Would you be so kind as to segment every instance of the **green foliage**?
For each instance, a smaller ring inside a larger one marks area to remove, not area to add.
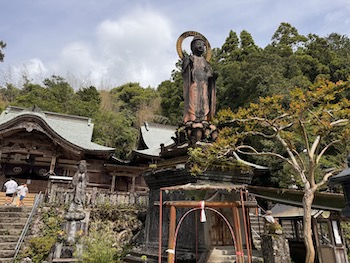
[[[7,82],[6,87],[0,88],[0,92],[2,99],[6,104],[6,105],[10,105],[20,93],[20,90],[13,85],[8,83]]]
[[[309,88],[294,88],[287,94],[280,94],[259,98],[258,103],[252,103],[247,107],[240,108],[235,112],[225,110],[218,114],[219,126],[226,126],[223,132],[219,132],[219,138],[229,141],[221,148],[228,153],[232,151],[245,156],[268,157],[279,159],[290,168],[297,177],[300,187],[304,192],[303,199],[304,219],[303,223],[304,239],[307,252],[305,262],[314,262],[314,245],[312,240],[311,209],[315,193],[326,186],[329,178],[343,169],[343,163],[335,160],[342,160],[344,153],[349,151],[350,136],[350,101],[346,96],[350,86],[350,81],[340,81],[333,83],[319,76]],[[259,146],[259,140],[263,142],[270,141],[271,145],[262,143]]]
[[[230,139],[219,139],[211,145],[205,145],[202,147],[189,148],[188,152],[189,156],[188,163],[191,167],[191,173],[194,175],[200,174],[208,170],[214,170],[228,171],[235,170],[247,172],[251,172],[251,168],[242,162],[238,161],[235,157],[231,155],[230,147],[231,141]]]
[[[44,261],[48,256],[52,248],[60,236],[58,234],[61,230],[61,225],[63,220],[63,216],[56,207],[46,207],[42,208],[42,212],[40,214],[40,218],[39,222],[41,222],[40,226],[40,230],[37,235],[34,236],[29,239],[29,244],[25,248],[23,252],[18,256],[21,258],[30,257],[34,263],[40,263]]]
[[[101,111],[96,114],[94,121],[95,125],[94,127],[93,142],[110,147],[116,147],[115,155],[120,158],[125,158],[131,151],[134,147],[136,142],[137,134],[137,130],[134,126],[133,112],[128,112],[129,114],[122,112],[117,113],[108,111]]]
[[[29,240],[29,249],[25,253],[25,257],[27,257],[31,258],[33,263],[40,263],[44,261],[48,256],[52,247],[53,247],[56,241],[56,238],[54,237],[42,236],[44,237],[34,237]]]
[[[36,84],[32,84],[28,83],[24,88],[21,93],[21,95],[17,96],[14,102],[15,105],[28,108],[34,105],[38,106],[41,109],[47,111],[69,114],[71,113],[74,106],[74,91],[72,87],[62,78],[58,76],[52,76],[52,78],[44,80],[44,87]]]
[[[182,119],[184,105],[183,101],[182,92],[183,87],[180,81],[176,82],[168,80],[162,82],[158,87],[157,91],[158,91],[161,98],[161,105],[162,115],[167,116],[169,124],[175,125],[181,122],[181,117]]]
[[[143,103],[150,104],[154,99],[158,97],[157,93],[154,89],[150,88],[143,88],[137,83],[128,83],[113,89],[110,92],[115,103],[114,102],[115,107],[114,110],[119,111],[127,110],[134,111],[138,109]]]
[[[82,257],[82,262],[94,263],[105,262],[122,262],[122,258],[124,257],[130,243],[133,232],[140,231],[142,224],[138,218],[138,213],[144,210],[138,207],[128,206],[126,207],[113,205],[109,202],[104,202],[91,211],[89,234],[81,239],[84,245],[84,249]]]
[[[273,35],[270,44],[263,49],[256,46],[252,37],[248,32],[243,30],[238,38],[236,33],[231,30],[223,46],[215,52],[219,55],[213,57],[211,63],[219,75],[217,82],[217,105],[218,109],[231,108],[233,111],[240,107],[247,107],[251,102],[257,103],[260,97],[271,96],[277,94],[288,94],[290,90],[297,86],[305,89],[320,78],[327,79],[333,82],[341,80],[346,80],[350,74],[350,69],[348,66],[350,62],[350,42],[349,37],[333,33],[325,37],[321,37],[314,34],[310,34],[306,36],[299,34],[297,29],[288,23],[282,23]]]
[[[82,262],[85,263],[116,262],[118,257],[117,250],[115,246],[116,240],[115,234],[113,230],[113,225],[109,224],[106,222],[102,223],[102,222],[97,221],[89,223],[91,224],[89,231],[89,235],[84,238],[83,239],[84,248],[82,256]]]
[[[96,114],[98,114],[101,104],[101,98],[99,93],[95,87],[93,86],[89,86],[91,87],[79,89],[75,94],[76,99],[75,106],[72,110],[71,114],[81,116],[93,118]]]

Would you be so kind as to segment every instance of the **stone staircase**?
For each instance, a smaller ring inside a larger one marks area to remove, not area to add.
[[[261,250],[261,239],[260,237],[262,233],[263,235],[264,229],[264,218],[260,217],[257,215],[251,213],[249,214],[250,220],[251,229],[252,235],[252,242],[255,249],[260,250]]]
[[[234,247],[228,246],[224,246],[220,247],[213,247],[206,262],[207,263],[232,263],[236,262],[236,256]],[[263,263],[263,259],[261,253],[260,253],[255,250],[253,250],[253,254],[251,260],[252,263]],[[248,262],[247,256],[246,255],[246,251],[244,251],[245,256],[244,257],[244,262]]]
[[[36,193],[28,193],[26,197],[24,198],[23,202],[26,208],[27,207],[32,207],[35,199]],[[0,192],[0,206],[3,206],[5,203],[5,192]],[[17,197],[15,197],[13,202],[12,205],[15,206],[16,206],[18,199],[17,201]]]
[[[25,203],[25,207],[15,207],[16,199],[11,206],[4,206],[5,198],[5,193],[1,192],[0,195],[0,263],[12,263],[15,252],[15,248],[24,226],[30,213],[34,200],[36,194],[31,194],[26,197]]]

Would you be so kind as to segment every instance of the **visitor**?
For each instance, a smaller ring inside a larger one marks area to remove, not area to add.
[[[26,183],[22,183],[17,189],[18,197],[17,207],[24,206],[24,201],[23,201],[26,196],[27,195],[29,191],[28,190],[27,184]]]
[[[14,196],[17,190],[18,186],[17,182],[12,178],[11,179],[7,181],[4,185],[4,186],[6,189],[6,195],[5,202],[5,206],[11,205],[13,202]]]

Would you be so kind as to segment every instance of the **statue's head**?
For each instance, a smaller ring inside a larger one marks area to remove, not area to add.
[[[85,173],[87,170],[87,162],[85,160],[81,160],[79,163],[78,168],[79,173]]]
[[[197,35],[198,36],[194,36],[192,41],[191,42],[191,50],[193,54],[200,55],[205,51],[205,43],[202,37]]]

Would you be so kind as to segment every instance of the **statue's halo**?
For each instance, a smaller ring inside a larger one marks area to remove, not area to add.
[[[183,40],[191,36],[200,36],[204,41],[206,48],[206,61],[210,61],[212,53],[209,41],[200,33],[195,31],[187,31],[183,33],[182,33],[177,40],[176,45],[177,52],[180,58],[182,59],[184,55],[183,56],[182,44]]]

